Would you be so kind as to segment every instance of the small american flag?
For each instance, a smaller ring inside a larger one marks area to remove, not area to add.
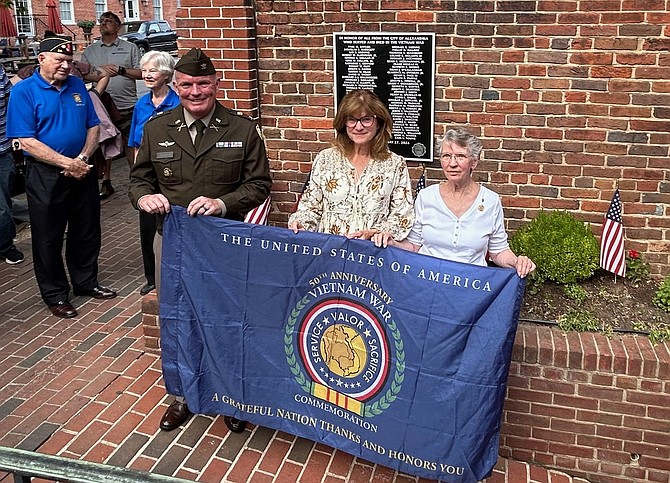
[[[417,182],[416,189],[416,196],[422,189],[426,188],[425,165],[423,171]]]
[[[296,203],[295,202],[294,213],[297,209],[299,204],[302,197],[309,185],[311,176],[311,172],[312,171],[308,172],[307,177],[302,187],[301,191],[298,195]]]
[[[623,241],[622,206],[618,187],[615,192],[604,220],[603,229],[601,239],[600,266],[604,269],[620,276],[625,276],[626,268]]]
[[[250,211],[245,217],[244,222],[249,223],[263,225],[267,224],[268,217],[271,207],[271,198],[269,195],[264,202],[260,205]]]

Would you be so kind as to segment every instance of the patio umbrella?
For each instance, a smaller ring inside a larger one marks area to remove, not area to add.
[[[17,32],[16,25],[11,10],[5,6],[0,6],[0,37],[17,37]]]
[[[48,28],[56,34],[63,34],[64,32],[61,22],[58,9],[55,0],[47,0],[46,7],[47,5],[47,18]]]

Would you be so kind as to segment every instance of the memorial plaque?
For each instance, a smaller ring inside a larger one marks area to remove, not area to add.
[[[360,88],[374,91],[388,107],[393,120],[393,134],[389,148],[409,161],[433,162],[435,33],[356,33],[334,33],[335,108],[349,91]]]

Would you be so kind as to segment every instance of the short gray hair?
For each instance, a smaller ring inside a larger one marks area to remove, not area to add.
[[[456,144],[458,146],[468,148],[472,156],[475,160],[479,160],[483,147],[482,143],[479,139],[464,128],[457,128],[453,129],[449,129],[443,136],[438,136],[436,144],[436,150],[440,158],[442,154],[442,147],[445,142]]]
[[[160,51],[149,51],[144,54],[140,60],[140,68],[143,68],[146,63],[153,62],[156,68],[167,77],[168,83],[172,78],[174,73],[175,61],[171,54]]]

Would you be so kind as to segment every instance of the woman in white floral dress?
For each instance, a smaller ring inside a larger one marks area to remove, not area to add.
[[[406,164],[402,157],[389,151],[388,146],[392,131],[392,119],[386,107],[376,95],[370,91],[361,89],[350,92],[342,99],[334,120],[336,135],[332,147],[320,152],[313,162],[310,179],[296,211],[289,217],[288,226],[296,233],[301,230],[315,231],[369,240],[375,233],[388,232],[397,240],[402,240],[407,236],[414,222],[414,213],[410,179]]]

